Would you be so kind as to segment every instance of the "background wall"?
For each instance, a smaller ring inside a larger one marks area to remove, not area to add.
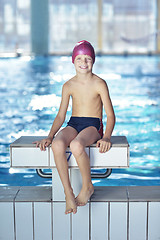
[[[141,53],[156,52],[160,49],[158,28],[160,29],[158,10],[159,10],[160,0],[102,0],[49,0],[45,1],[41,0],[37,1],[38,0],[1,0],[0,5],[0,53],[21,52],[27,54],[33,53],[38,54],[53,54],[57,53],[64,54],[62,53],[69,54],[77,41],[84,39],[92,42],[97,52],[104,53],[122,53],[126,52],[133,53]]]

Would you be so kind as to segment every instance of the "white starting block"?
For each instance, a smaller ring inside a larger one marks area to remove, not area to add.
[[[51,192],[51,187],[41,187],[37,186],[33,187],[0,187],[0,239],[19,240],[26,240],[30,239],[39,240],[61,240],[65,239],[76,240],[83,240],[103,239],[114,240],[121,239],[126,240],[128,239],[133,240],[138,239],[142,240],[147,239],[151,240],[160,239],[160,230],[159,226],[160,218],[160,186],[96,186],[95,191],[90,200],[84,207],[79,207],[76,214],[64,214],[66,205],[64,199],[64,195],[62,185],[56,170],[51,147],[48,147],[46,151],[42,152],[32,142],[44,137],[21,137],[14,142],[10,147],[11,151],[11,166],[19,168],[52,168],[53,176],[53,199]],[[112,147],[108,153],[101,154],[94,144],[86,148],[86,151],[90,157],[91,168],[125,168],[129,167],[129,147],[126,137],[114,136],[111,139]],[[81,177],[74,158],[68,148],[66,152],[68,160],[70,179],[76,196],[78,194],[81,187],[80,179]]]
[[[50,146],[46,148],[46,151],[42,151],[38,148],[36,148],[36,144],[31,143],[44,138],[46,138],[41,136],[22,136],[10,145],[11,168],[31,168],[42,169],[46,168],[48,169],[52,169],[52,201],[64,201],[65,198],[62,185],[56,168],[53,155],[52,150]],[[111,139],[112,147],[108,152],[104,153],[99,153],[99,149],[96,148],[96,144],[86,147],[86,151],[90,158],[90,162],[91,168],[95,169],[100,168],[129,168],[129,145],[125,136],[112,136]],[[75,195],[79,194],[81,187],[81,176],[76,161],[69,148],[66,151],[66,153],[68,162],[70,179]]]

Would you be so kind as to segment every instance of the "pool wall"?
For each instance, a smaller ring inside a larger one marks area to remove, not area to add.
[[[65,215],[65,201],[52,201],[51,187],[20,187],[0,187],[0,239],[8,240],[45,240],[58,240],[62,239],[69,240],[79,240],[83,239],[88,240],[102,239],[113,240],[121,239],[126,240],[156,240],[160,239],[160,230],[159,226],[160,218],[160,186],[155,186],[117,187],[96,187],[95,192],[91,199],[86,206],[78,208],[78,213],[74,215]]]

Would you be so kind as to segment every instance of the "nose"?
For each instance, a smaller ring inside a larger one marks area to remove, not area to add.
[[[82,61],[82,63],[87,63],[87,58],[83,58]]]

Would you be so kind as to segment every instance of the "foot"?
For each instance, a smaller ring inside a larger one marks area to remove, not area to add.
[[[77,207],[78,206],[82,206],[86,205],[88,201],[94,192],[94,188],[92,184],[88,187],[83,188],[82,186],[81,192],[79,194],[76,198]]]
[[[74,194],[71,195],[67,196],[66,197],[66,209],[65,214],[68,214],[73,212],[74,215],[77,211],[77,204],[76,203]]]

